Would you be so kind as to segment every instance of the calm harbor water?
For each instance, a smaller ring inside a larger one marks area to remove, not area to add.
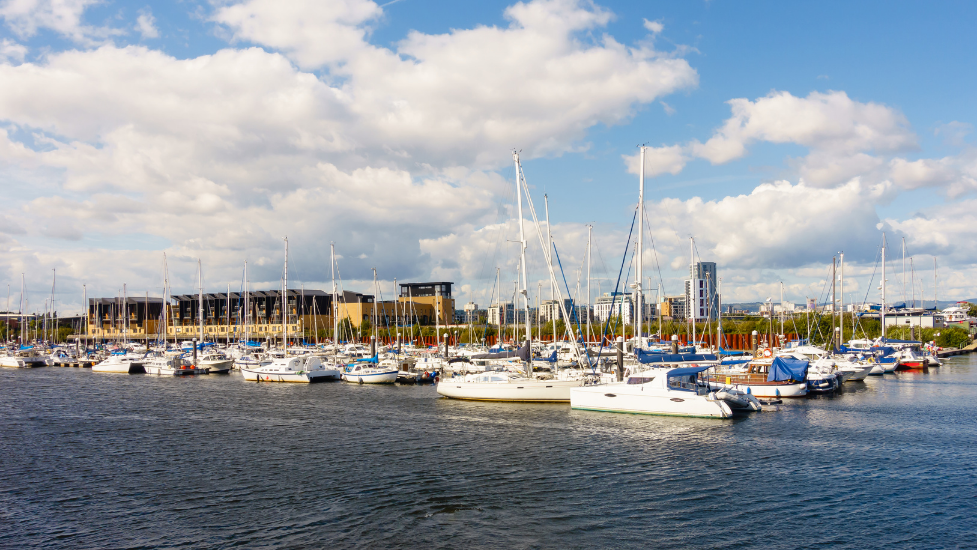
[[[440,399],[432,387],[376,387],[335,384],[298,385],[245,383],[238,375],[173,379],[136,375],[107,375],[79,369],[0,369],[0,548],[334,548],[338,547],[675,548],[954,548],[977,547],[977,354],[947,360],[943,368],[848,383],[841,396],[790,401],[780,409],[728,421],[667,418],[571,411],[568,406],[470,403]]]

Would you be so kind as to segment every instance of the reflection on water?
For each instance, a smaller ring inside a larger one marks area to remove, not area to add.
[[[478,403],[440,400],[433,388],[331,384],[297,385],[246,383],[237,375],[188,379],[96,374],[78,369],[0,370],[0,461],[0,547],[289,548],[408,546],[457,547],[800,547],[954,547],[971,538],[977,480],[973,475],[977,381],[976,357],[959,357],[927,372],[870,377],[831,398],[788,400],[778,410],[727,421],[610,414],[571,410],[565,405]]]

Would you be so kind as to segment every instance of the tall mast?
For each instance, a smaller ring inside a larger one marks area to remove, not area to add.
[[[162,323],[163,345],[163,350],[165,353],[167,346],[168,329],[167,325],[168,317],[168,274],[166,254],[164,252],[164,284],[162,302]]]
[[[721,351],[722,347],[722,313],[721,292],[721,288],[722,278],[718,278],[717,297],[718,314],[717,325],[717,346]],[[660,317],[660,311],[659,314]]]
[[[394,278],[393,296],[394,314],[394,329],[396,337],[395,344],[398,344],[398,354],[399,352],[399,332],[398,311],[399,307],[398,306],[399,300],[397,294],[398,288],[397,284],[397,280],[398,279]],[[389,332],[388,337],[389,339]]]
[[[249,338],[249,321],[250,317],[249,290],[248,272],[247,265],[247,260],[245,260],[244,271],[244,305],[242,320],[243,320],[244,328],[245,352],[247,349]]]
[[[338,355],[338,346],[339,342],[338,325],[339,308],[335,272],[335,246],[334,242],[330,242],[331,258],[332,284],[333,335],[334,353]]]
[[[839,326],[841,329],[841,334],[842,342],[844,339],[843,335],[844,329],[844,287],[845,289],[844,280],[844,253],[840,251],[840,286],[841,290],[840,295],[840,303]],[[854,334],[852,336],[854,339]]]
[[[531,329],[529,313],[529,307],[527,283],[526,254],[527,243],[525,237],[522,204],[521,169],[518,152],[514,151],[513,156],[516,170],[515,172],[517,192],[517,200],[518,206],[517,211],[519,228],[520,250],[520,276],[521,276],[519,292],[522,294],[526,318],[525,320],[526,338],[527,346],[531,340]],[[531,359],[527,363],[527,374],[532,377],[532,364]],[[515,325],[518,326],[517,318]]]
[[[833,257],[832,262],[832,299],[831,322],[831,332],[830,336],[832,343],[832,349],[834,349],[835,343],[835,330],[834,332],[837,314],[837,300],[836,293],[837,273],[836,269],[837,257]]]
[[[548,250],[552,251],[552,235],[548,207],[548,195],[544,194],[544,209],[546,218],[547,232],[547,244]],[[558,315],[550,315],[555,318],[550,319],[553,327],[553,341],[555,344],[557,340],[556,331],[556,323]],[[555,291],[553,282],[550,280],[550,300],[554,300]],[[520,202],[520,233],[522,236],[522,226],[521,199]],[[517,192],[520,187],[518,179],[518,171],[517,174]],[[555,308],[551,308],[550,314],[555,313]],[[525,241],[521,239],[523,246],[523,250],[525,247]]]
[[[903,295],[903,299],[904,305],[907,300],[906,283],[906,250],[905,237],[902,237],[902,263]]]
[[[885,321],[886,299],[886,258],[885,254],[886,250],[886,243],[885,234],[883,231],[883,238],[881,254],[882,267],[881,296],[881,305],[880,314],[882,337],[882,341],[885,342]]]
[[[204,313],[203,298],[202,275],[202,262],[198,257],[198,298],[199,332],[199,341],[198,345],[202,346],[204,339]]]
[[[283,342],[283,350],[287,351],[287,297],[288,281],[287,277],[288,255],[288,245],[287,236],[284,237],[285,251],[285,258],[283,278],[282,309],[282,320]]]
[[[378,333],[377,325],[378,325],[377,303],[378,295],[379,295],[377,281],[376,268],[372,268],[373,274],[374,289],[373,312],[373,329],[374,337],[375,339]],[[374,340],[376,343],[376,339]]]
[[[784,334],[784,286],[782,280],[780,283],[780,300],[781,304],[780,323],[780,337],[782,338]]]
[[[938,281],[937,260],[935,256],[933,257],[934,267],[934,312],[938,311]]]
[[[694,283],[695,279],[694,242],[694,238],[690,236],[690,288],[688,302],[689,317],[692,326],[691,328],[693,351],[695,353],[696,345],[696,316],[695,311],[696,303],[696,291]],[[772,321],[772,310],[770,314]]]
[[[504,308],[502,307],[501,300],[500,273],[500,268],[497,266],[497,281],[496,285],[497,297],[496,306],[498,317],[499,333],[499,337],[497,340],[497,344],[502,342],[504,338],[503,326],[504,324]]]
[[[83,283],[83,301],[85,309],[84,320],[84,325],[83,334],[85,338],[85,348],[87,352],[87,335],[89,319],[89,306],[87,296],[87,285]],[[7,304],[8,302],[7,310],[9,315],[9,283],[8,286],[8,297]],[[9,338],[9,319],[8,321],[8,340]]]
[[[635,326],[636,346],[644,349],[643,329],[643,295],[642,291],[643,269],[643,237],[645,174],[645,160],[646,148],[643,144],[640,148],[638,215],[637,252],[636,258],[635,297],[634,307],[635,311]]]
[[[123,343],[128,344],[129,321],[128,309],[127,296],[127,286],[124,282],[123,291],[123,310],[122,312],[125,319],[125,328],[123,332]]]
[[[227,339],[227,344],[229,347],[231,341],[230,320],[230,302],[229,281],[227,284],[227,292],[225,298],[225,304]]]
[[[592,242],[592,233],[593,225],[588,225],[587,273],[587,289],[588,293],[587,306],[587,335],[586,342],[589,343],[591,335],[592,298],[591,281]]]
[[[52,326],[50,333],[51,335],[50,340],[56,343],[57,339],[57,327],[55,303],[56,275],[56,269],[52,269],[52,286],[50,302],[50,307]]]

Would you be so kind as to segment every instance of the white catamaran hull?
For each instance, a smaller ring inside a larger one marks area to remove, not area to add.
[[[574,388],[570,393],[570,403],[572,409],[610,412],[710,418],[730,418],[733,414],[731,408],[721,400],[690,392],[658,392],[650,388],[646,391],[641,384],[616,383],[618,384],[597,385]]]
[[[456,381],[449,378],[441,381],[437,386],[438,393],[446,397],[465,400],[541,402],[569,402],[571,389],[581,387],[583,380],[535,380],[515,381],[503,383],[485,383]]]

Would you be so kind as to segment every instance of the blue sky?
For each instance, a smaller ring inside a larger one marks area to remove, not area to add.
[[[0,125],[6,132],[0,169],[9,203],[0,220],[0,245],[7,260],[0,273],[18,285],[21,271],[40,289],[53,267],[64,273],[66,304],[82,283],[110,294],[124,282],[152,290],[160,285],[161,253],[167,252],[176,285],[189,285],[198,256],[216,287],[239,280],[244,258],[254,264],[257,284],[274,285],[280,271],[280,235],[292,234],[295,279],[320,287],[328,279],[327,242],[337,240],[350,289],[365,290],[374,266],[389,286],[391,280],[450,279],[485,303],[496,265],[514,272],[513,226],[494,227],[511,219],[512,188],[508,150],[522,148],[524,169],[540,211],[543,191],[549,195],[554,235],[569,263],[580,266],[586,224],[595,224],[595,236],[609,264],[618,261],[637,195],[637,177],[624,158],[642,144],[672,151],[678,164],[660,165],[647,180],[646,197],[668,294],[677,292],[687,259],[685,239],[694,234],[703,260],[718,261],[732,300],[764,299],[783,281],[792,300],[800,301],[823,287],[823,269],[836,251],[849,250],[852,292],[865,293],[883,225],[894,243],[905,236],[911,253],[930,270],[931,254],[941,259],[944,296],[969,297],[977,256],[969,231],[977,173],[973,136],[977,6],[969,2],[826,2],[814,4],[709,1],[680,3],[541,1],[468,3],[403,0],[379,5],[363,0],[293,3],[286,10],[269,2],[82,2],[78,10],[41,0],[31,3],[0,2],[2,53]],[[736,98],[746,101],[740,127],[723,134]],[[580,52],[600,53],[609,64],[564,62]],[[530,240],[532,281],[543,279],[537,244]],[[701,149],[717,135],[716,145],[742,147],[738,153]],[[537,31],[545,42],[538,44],[509,29]],[[122,270],[105,270],[99,259],[123,260]],[[406,111],[418,120],[417,127],[401,126]],[[575,114],[574,94],[590,108]],[[187,115],[183,129],[166,124]],[[824,116],[811,123],[808,107]],[[260,116],[268,104],[279,116]],[[495,27],[496,34],[470,31]]]

